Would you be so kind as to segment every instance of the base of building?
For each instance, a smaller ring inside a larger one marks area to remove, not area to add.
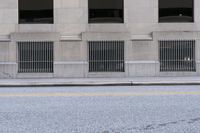
[[[200,32],[169,31],[157,31],[147,36],[143,35],[131,35],[131,33],[125,32],[85,32],[78,36],[63,36],[58,33],[13,33],[9,36],[6,36],[0,40],[0,79],[24,79],[28,78],[32,79],[49,78],[57,79],[58,78],[123,78],[146,77],[164,77],[168,76],[173,77],[179,77],[200,76],[200,53],[199,55],[200,47]],[[106,66],[106,58],[104,59],[104,63],[100,64],[96,63],[96,65],[90,63],[90,57],[100,58],[104,58],[106,52],[108,57],[114,55],[115,58],[118,58],[118,64],[112,64],[112,58]],[[172,55],[179,60],[175,63],[171,63],[174,61],[165,61],[165,57],[169,57],[170,60]],[[173,66],[173,70],[179,70],[177,71],[161,71],[161,68],[169,68]],[[99,43],[101,44],[89,49],[88,42],[92,42],[91,44]],[[121,49],[121,45],[114,46],[116,43],[120,44],[123,42],[123,50],[119,51]],[[163,63],[161,60],[160,51],[163,51]],[[98,72],[90,71],[91,65],[94,70],[101,70]],[[160,50],[160,41],[165,45]],[[189,68],[188,70],[182,71],[183,70],[178,68]],[[107,68],[110,72],[102,72],[102,70],[106,70]],[[29,65],[26,64],[27,58],[28,55],[28,59]],[[36,47],[37,43],[42,46]],[[41,72],[40,69],[47,69]],[[104,54],[99,54],[102,50]],[[118,55],[123,55],[119,59]],[[169,43],[169,41],[173,41],[173,43]],[[176,44],[176,48],[172,46]],[[35,56],[39,61],[35,60]],[[50,60],[51,65],[48,64]],[[106,46],[105,43],[109,43]],[[49,45],[53,43],[53,46]],[[98,46],[104,46],[103,48]],[[174,52],[176,54],[170,54]],[[107,53],[113,53],[110,55]],[[42,64],[40,60],[43,60]],[[181,67],[183,63],[184,67]],[[30,69],[27,72],[26,69]],[[47,71],[50,73],[45,73]]]

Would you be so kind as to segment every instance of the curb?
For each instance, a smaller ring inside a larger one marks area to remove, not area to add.
[[[152,81],[153,82],[149,81],[126,81],[122,82],[112,81],[108,82],[100,81],[89,81],[85,82],[51,82],[14,82],[0,83],[0,87],[42,87],[59,86],[159,86],[166,85],[164,86],[171,85],[200,85],[200,81],[190,81],[186,82],[182,81],[164,81],[166,82],[160,81],[158,82]]]

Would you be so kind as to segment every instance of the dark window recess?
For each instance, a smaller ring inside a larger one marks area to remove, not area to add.
[[[53,42],[18,42],[18,72],[21,73],[52,73],[53,71]]]
[[[19,0],[19,23],[22,24],[52,24],[53,22],[53,0],[23,0]]]
[[[194,20],[194,7],[193,0],[159,0],[159,22],[193,22]]]
[[[195,54],[195,41],[193,40],[171,40],[169,41],[161,41],[159,42],[160,46],[160,71],[164,72],[167,71],[196,71]]]
[[[124,21],[124,17],[123,0],[89,0],[89,23],[123,23]]]
[[[124,72],[124,42],[122,41],[93,41],[89,42],[89,72]]]

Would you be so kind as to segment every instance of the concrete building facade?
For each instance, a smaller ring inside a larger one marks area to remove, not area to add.
[[[19,23],[19,0],[1,0],[0,3],[0,78],[74,78],[78,77],[82,78],[87,77],[122,77],[149,76],[200,76],[200,5],[200,0],[193,0],[193,22],[159,22],[159,0],[123,0],[123,22],[119,23],[89,23],[89,13],[88,0],[53,0],[53,23],[47,24],[39,24]],[[53,59],[53,70],[47,72],[43,71],[39,72],[33,71],[19,71],[20,54],[19,44],[24,42],[43,42],[53,42]],[[123,71],[95,71],[90,71],[90,57],[89,42],[95,43],[96,42],[111,42],[120,41],[124,44],[123,55]],[[163,64],[161,63],[162,59],[172,59],[171,55],[178,58],[174,61],[178,60],[175,64],[172,60],[168,65],[164,62],[165,67],[173,66],[178,68],[161,70]],[[175,50],[170,50],[162,52],[162,43],[165,49],[168,45],[178,44]],[[189,50],[188,54],[184,55],[186,52],[181,48],[183,43]],[[182,66],[187,67],[189,69],[182,69]]]

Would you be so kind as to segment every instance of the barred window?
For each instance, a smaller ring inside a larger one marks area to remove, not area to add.
[[[196,71],[195,54],[195,41],[193,40],[170,40],[166,41],[159,41],[160,47],[160,71]]]
[[[192,0],[159,0],[159,22],[193,22],[194,20],[194,1]]]
[[[90,42],[89,43],[89,71],[92,72],[124,72],[124,42],[122,41],[92,41]]]
[[[18,42],[18,72],[21,73],[52,73],[53,71],[53,42]]]
[[[124,13],[123,0],[88,0],[89,5],[89,23],[123,23]]]

